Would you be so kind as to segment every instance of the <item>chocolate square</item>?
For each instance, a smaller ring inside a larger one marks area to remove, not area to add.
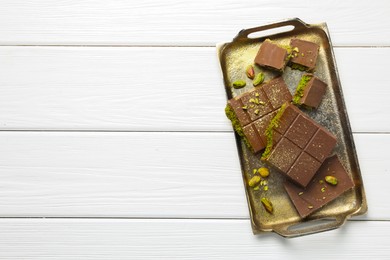
[[[299,103],[308,107],[313,108],[318,108],[326,91],[327,85],[326,83],[322,81],[318,78],[314,76],[313,77],[308,83],[304,89],[303,95],[300,99]]]
[[[251,145],[252,149],[256,151],[262,150],[266,146],[267,142],[265,135],[265,132],[271,120],[275,115],[277,111],[275,111],[264,116],[244,127],[243,126],[243,131],[245,136]]]
[[[246,125],[250,123],[252,121],[250,116],[243,107],[244,107],[244,105],[240,99],[231,99],[228,101],[228,105],[231,110],[234,111],[235,117],[239,124],[242,125]]]
[[[268,140],[266,150],[261,158],[276,168],[282,173],[301,186],[305,187],[313,177],[319,167],[330,153],[336,144],[336,138],[327,130],[315,122],[292,104],[286,103],[282,107],[271,122],[267,130],[267,134],[273,138]],[[272,137],[276,134],[281,136],[277,138]]]
[[[296,109],[292,106],[286,106],[283,113],[281,117],[278,121],[276,125],[274,126],[275,127],[272,129],[281,134],[284,134],[298,115],[298,113]]]
[[[335,155],[325,160],[313,179],[307,186],[305,189],[302,188],[289,181],[285,182],[284,186],[299,215],[304,218],[323,207],[330,202],[334,200],[347,191],[354,187],[354,184],[352,179],[336,155]],[[332,185],[325,181],[325,176],[334,176],[337,180],[337,185]]]
[[[316,64],[319,50],[319,46],[315,43],[307,41],[294,38],[290,40],[290,45],[293,51],[293,54],[290,60],[291,65],[292,63],[292,68],[296,68],[301,70],[310,71],[308,72],[314,71]]]
[[[257,54],[254,60],[254,62],[260,66],[264,66],[275,70],[282,71],[286,65],[288,58],[288,54],[287,50],[279,46],[275,43],[268,39],[266,39],[261,45]]]
[[[267,143],[267,139],[265,135],[264,134],[268,127],[273,117],[276,115],[277,111],[275,111],[266,115],[260,119],[253,122],[252,124],[259,134],[263,144],[263,147],[265,147]]]
[[[262,117],[272,111],[273,111],[273,108],[268,100],[268,98],[265,94],[264,91],[255,91],[251,92],[247,92],[249,94],[242,96],[241,101],[247,107],[246,111],[250,118],[252,122]]]
[[[265,148],[266,144],[266,138],[265,131],[275,113],[281,106],[281,101],[286,102],[291,101],[292,97],[284,81],[281,77],[277,77],[262,85],[236,97],[229,100],[225,110],[227,116],[231,121],[236,132],[243,138],[245,143],[251,148],[254,153],[258,152]],[[269,100],[271,99],[282,100],[277,102]]]
[[[264,145],[264,144],[263,140],[259,137],[259,133],[257,129],[255,128],[253,123],[252,123],[244,127],[243,128],[243,134],[244,134],[246,139],[249,143],[254,151],[257,151],[263,149]]]
[[[336,138],[329,135],[329,134],[326,130],[322,129],[318,129],[313,138],[311,139],[309,144],[306,149],[307,152],[318,160],[322,161],[327,157],[329,156],[332,150],[336,144]]]
[[[301,148],[303,149],[307,144],[318,128],[308,119],[302,116],[303,115],[298,115],[298,116],[295,120],[291,126],[289,130],[285,135],[285,136]]]
[[[272,164],[275,167],[282,171],[287,173],[301,153],[301,149],[296,145],[292,142],[290,141],[286,138],[282,138],[275,147],[273,151],[271,153],[268,159],[268,162]]]
[[[307,186],[307,185],[310,181],[313,178],[311,177],[313,172],[315,173],[319,169],[321,165],[319,161],[318,161],[310,155],[305,152],[302,152],[299,157],[294,163],[291,168],[287,173],[288,176],[293,180],[298,183],[302,183],[302,186]]]
[[[285,100],[290,100],[291,98],[291,94],[287,86],[282,77],[278,77],[270,83],[263,86],[263,89],[268,98],[269,102],[271,103],[272,107],[281,107],[285,102]]]

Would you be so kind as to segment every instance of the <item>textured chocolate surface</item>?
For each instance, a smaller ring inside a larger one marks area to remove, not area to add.
[[[326,83],[322,81],[317,77],[313,75],[310,81],[307,83],[301,96],[298,103],[305,106],[312,108],[318,108],[326,91],[327,85]]]
[[[274,119],[277,121],[270,130],[269,134],[272,134],[272,149],[268,155],[264,155],[263,159],[283,173],[293,181],[303,187],[307,186],[325,159],[329,156],[336,144],[336,138],[327,130],[315,122],[296,107],[290,104],[286,104],[284,110],[279,119]]]
[[[292,201],[300,216],[304,218],[335,199],[354,186],[353,180],[352,180],[336,155],[335,155],[325,160],[313,179],[305,189],[294,184],[288,181],[284,184],[285,189]],[[334,176],[338,181],[336,185],[331,185],[325,181],[325,176]]]
[[[229,100],[228,104],[234,113],[237,120],[242,131],[239,131],[236,125],[235,129],[238,133],[242,132],[254,152],[258,152],[266,147],[267,141],[265,135],[265,131],[276,112],[282,105],[285,102],[291,101],[292,97],[282,77],[277,77],[259,87],[257,87],[250,91]]]
[[[265,66],[266,67],[277,70],[282,71],[286,65],[288,59],[287,58],[288,54],[287,50],[279,46],[271,41],[267,39],[262,43],[256,56],[254,60],[255,63],[261,66]]]
[[[322,98],[324,95],[326,90],[327,84],[318,78],[314,76],[307,84],[303,93],[303,97],[301,97],[300,103],[306,106],[313,108],[318,108],[318,107],[321,103]]]
[[[290,61],[293,64],[297,64],[305,67],[307,71],[313,71],[315,68],[317,60],[319,50],[319,46],[315,43],[298,39],[295,38],[290,40],[290,45],[293,50],[297,48],[299,52],[295,52]]]
[[[275,115],[278,111],[275,111],[268,114],[267,114],[253,122],[243,128],[243,132],[248,141],[254,153],[258,152],[262,150],[266,147],[267,141],[265,134],[265,132],[271,120]]]

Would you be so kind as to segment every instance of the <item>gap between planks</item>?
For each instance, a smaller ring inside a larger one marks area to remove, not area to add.
[[[67,133],[65,132],[76,133],[78,132],[83,133],[116,133],[114,132],[123,133],[190,133],[188,134],[195,133],[230,133],[235,132],[232,130],[204,130],[205,131],[199,130],[190,130],[186,131],[182,130],[163,130],[159,131],[155,130],[97,130],[76,130],[46,129],[25,129],[27,130],[19,129],[14,129],[16,130],[10,129],[5,130],[0,128],[0,133],[5,132],[33,132],[31,133],[38,132],[52,132]],[[383,135],[390,134],[390,132],[365,132],[353,131],[352,134]]]
[[[214,48],[59,48],[37,47],[1,47],[0,52],[0,69],[6,77],[0,79],[1,90],[0,101],[0,129],[7,130],[91,130],[169,131],[173,130],[190,131],[231,131],[231,126],[223,111],[226,104],[226,96]],[[339,48],[335,50],[347,109],[349,113],[352,130],[356,132],[390,132],[390,126],[384,113],[390,109],[390,105],[387,101],[388,92],[384,57],[390,57],[390,48]],[[361,71],[361,66],[355,61],[357,56],[365,61],[366,67],[365,74],[379,75],[375,79],[364,77],[356,77],[356,71]],[[367,92],[366,86],[371,86],[372,91]],[[370,106],[362,106],[362,100]],[[152,59],[155,65],[150,66]],[[209,87],[205,88],[205,81]]]
[[[176,134],[152,133],[148,134],[126,133],[118,134],[68,133],[64,134],[52,133],[8,133],[1,134],[0,165],[2,180],[0,184],[0,216],[5,217],[69,217],[180,218],[248,218],[248,212],[234,137],[232,133],[210,134],[203,133],[190,135],[186,133]],[[390,142],[390,135],[356,135],[354,137],[366,190],[369,209],[368,214],[358,219],[389,220],[389,202],[383,195],[389,178],[387,160],[389,155],[380,151],[380,147],[387,147]],[[379,151],[377,154],[371,154],[373,150]]]
[[[152,216],[148,217],[122,217],[120,216],[116,217],[104,216],[100,217],[88,216],[83,217],[83,216],[76,217],[72,216],[52,216],[44,217],[14,216],[16,217],[10,216],[0,216],[0,221],[5,220],[29,220],[27,219],[36,220],[46,220],[44,219],[51,220],[140,220],[138,221],[147,220],[177,220],[181,221],[190,220],[208,221],[206,220],[215,221],[219,220],[224,221],[233,221],[250,220],[250,217],[161,217],[163,216],[155,217]],[[359,222],[390,222],[390,219],[368,219],[352,217],[352,218],[346,220],[346,221]]]
[[[99,48],[103,47],[112,48],[205,48],[216,47],[217,43],[213,45],[190,45],[192,44],[184,45],[159,45],[161,44],[154,45],[150,44],[146,45],[134,44],[135,45],[129,44],[106,45],[98,44],[93,45],[91,44],[70,44],[66,45],[56,44],[39,44],[35,45],[25,44],[10,44],[8,45],[4,44],[0,44],[0,47],[78,47],[82,48],[85,47],[89,47],[93,48],[94,47]],[[390,45],[374,45],[370,46],[360,45],[332,45],[333,48],[386,48],[390,48]]]
[[[256,259],[260,257],[266,259],[365,259],[369,257],[377,259],[388,259],[389,251],[388,233],[390,229],[389,222],[350,222],[335,230],[289,239],[285,239],[273,233],[269,232],[255,236],[251,232],[249,220],[98,220],[24,220],[0,219],[0,226],[2,233],[0,240],[0,259],[127,259],[131,258],[142,259]]]

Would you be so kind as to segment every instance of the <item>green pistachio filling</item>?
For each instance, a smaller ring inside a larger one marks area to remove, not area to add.
[[[294,63],[291,65],[292,70],[293,69],[303,71],[307,71],[308,69],[308,67],[298,64]]]
[[[294,53],[292,48],[290,47],[292,46],[286,45],[277,45],[280,47],[286,50],[287,51],[287,55],[285,60],[288,61],[293,57]]]
[[[293,103],[299,105],[301,104],[300,101],[304,94],[305,87],[306,87],[308,82],[312,79],[313,76],[311,75],[303,75],[298,85],[293,98]]]
[[[271,121],[266,130],[267,145],[263,154],[262,155],[261,160],[267,159],[270,153],[273,148],[273,135],[274,131],[273,129],[277,127],[279,123],[279,121],[284,112],[287,105],[287,103],[286,103],[282,105],[278,112],[275,116]]]
[[[247,146],[252,150],[253,150],[250,144],[243,131],[243,129],[232,107],[231,107],[228,103],[225,108],[225,113],[228,118],[229,119],[231,120],[233,128],[242,138],[242,139]]]

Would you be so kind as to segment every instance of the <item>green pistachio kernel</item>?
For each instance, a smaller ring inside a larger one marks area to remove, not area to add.
[[[246,86],[246,81],[244,80],[238,80],[234,82],[233,83],[233,88],[238,89],[242,88]]]
[[[333,185],[337,185],[338,181],[336,177],[332,176],[325,176],[325,181],[330,184]]]
[[[254,175],[256,176],[254,176],[248,181],[248,185],[251,187],[253,187],[257,186],[260,182],[261,179],[260,176]]]
[[[269,176],[269,169],[265,167],[262,167],[258,169],[258,171],[260,175],[260,176],[264,178]]]
[[[273,206],[271,202],[266,198],[263,197],[261,200],[262,205],[263,205],[267,212],[271,213],[272,215],[273,211]]]
[[[253,85],[256,86],[261,85],[259,84],[263,83],[264,79],[264,74],[260,72],[261,73],[258,73],[255,77],[253,81]]]

